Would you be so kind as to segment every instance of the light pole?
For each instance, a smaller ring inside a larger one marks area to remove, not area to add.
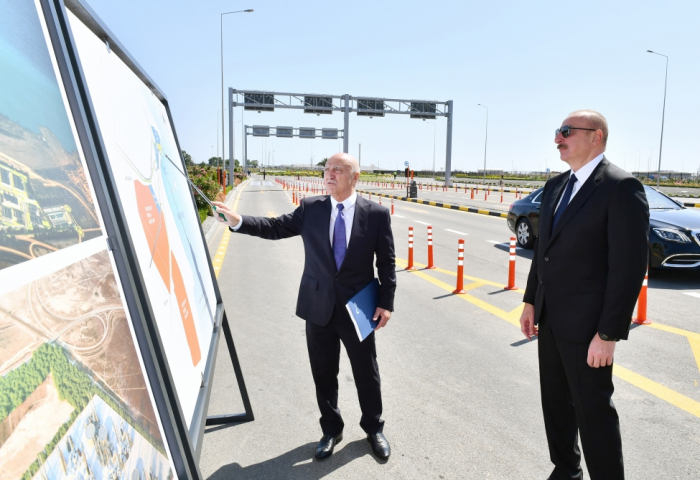
[[[244,10],[221,13],[220,20],[220,28],[221,36],[220,34],[221,44],[221,106],[222,110],[221,117],[222,125],[221,123],[222,137],[221,139],[222,143],[222,168],[226,167],[223,158],[225,149],[224,130],[224,117],[225,113],[224,106],[224,83],[223,60],[223,16],[225,15],[237,13],[246,13],[253,12],[253,8]],[[233,166],[231,166],[231,170],[233,171]],[[232,183],[234,178],[231,178]],[[233,162],[233,159],[230,161]]]
[[[662,115],[662,121],[660,142],[659,149],[659,159],[657,179],[657,189],[659,188],[660,182],[660,172],[662,153],[663,132],[664,128],[665,108],[667,85],[668,61],[668,56],[647,49],[647,53],[650,53],[665,57],[666,59],[665,79],[664,96]]]
[[[484,159],[484,186],[486,182],[486,167],[487,149],[488,127],[488,107],[484,105],[480,104],[477,105],[486,108],[486,123],[485,138]]]

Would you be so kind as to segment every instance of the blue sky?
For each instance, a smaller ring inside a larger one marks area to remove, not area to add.
[[[315,1],[213,0],[198,2],[178,0],[89,0],[89,4],[166,94],[170,102],[181,146],[200,162],[217,153],[217,133],[220,129],[220,12],[251,8],[256,12],[224,16],[224,68],[226,88],[418,99],[454,100],[453,169],[474,169],[483,167],[485,112],[477,103],[489,105],[487,168],[527,171],[564,168],[553,145],[553,132],[570,111],[590,107],[606,115],[610,128],[607,157],[629,171],[657,166],[664,84],[665,59],[645,52],[648,48],[670,56],[662,168],[695,172],[700,169],[700,155],[692,140],[698,137],[700,66],[699,3],[695,1],[655,1],[519,2]],[[437,167],[444,166],[446,121],[425,122],[401,116],[371,119],[350,117],[350,153],[356,155],[362,142],[362,163],[395,168],[407,160],[416,168],[432,168],[434,130]],[[333,140],[249,139],[249,159],[260,159],[265,151],[274,152],[275,163],[301,163],[320,160],[343,147]],[[319,116],[280,110],[274,113],[245,113],[245,124],[342,128],[342,115]],[[236,158],[240,158],[240,125],[236,124]],[[235,109],[235,118],[240,123],[241,108]]]

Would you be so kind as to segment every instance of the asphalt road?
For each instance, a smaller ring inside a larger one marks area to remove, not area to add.
[[[219,281],[256,419],[234,427],[207,427],[200,465],[204,477],[216,479],[319,478],[360,479],[372,478],[443,479],[543,479],[551,472],[540,405],[536,343],[526,341],[517,327],[523,292],[503,290],[508,271],[507,241],[511,234],[504,219],[398,201],[392,221],[397,253],[398,279],[396,310],[387,327],[376,334],[384,400],[385,433],[394,451],[387,463],[374,459],[359,424],[360,413],[350,367],[344,352],[341,356],[339,404],[346,422],[345,438],[331,458],[322,462],[313,461],[314,448],[321,436],[304,334],[304,322],[293,315],[303,264],[303,247],[299,238],[273,242],[232,233],[221,246],[223,227],[213,232],[210,249],[221,260]],[[620,415],[627,477],[633,479],[700,478],[700,303],[700,275],[683,272],[651,273],[648,310],[652,325],[633,329],[629,341],[617,344],[614,399]],[[292,211],[291,195],[274,182],[253,180],[230,199],[244,215],[278,215]],[[210,414],[236,413],[242,410],[233,370],[222,342],[215,374]],[[426,264],[427,223],[433,226],[436,270],[404,271],[409,225],[415,228],[415,262]],[[465,295],[454,295],[458,239],[465,240]],[[516,264],[516,286],[524,287],[532,252],[519,249]]]

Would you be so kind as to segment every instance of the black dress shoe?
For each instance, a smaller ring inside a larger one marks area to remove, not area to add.
[[[370,444],[371,444],[373,451],[378,458],[383,459],[388,459],[391,453],[390,445],[385,437],[382,432],[379,432],[375,434],[368,434],[367,439]]]
[[[342,432],[336,436],[328,435],[324,435],[319,442],[316,449],[315,457],[320,460],[328,457],[332,455],[335,446],[342,441]]]

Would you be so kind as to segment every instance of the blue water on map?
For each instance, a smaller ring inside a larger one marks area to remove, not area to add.
[[[162,174],[164,189],[177,225],[179,236],[183,243],[184,250],[195,278],[193,280],[194,296],[193,303],[197,306],[198,318],[202,332],[211,329],[214,323],[214,305],[209,304],[209,298],[205,291],[203,277],[210,277],[209,264],[205,261],[199,261],[194,253],[195,245],[202,243],[201,236],[198,223],[194,227],[188,220],[196,216],[189,186],[186,179],[183,175],[184,171],[176,168],[168,159],[164,157],[159,147],[162,148],[160,135],[156,129],[152,127],[155,143],[154,147],[156,158]],[[171,160],[180,163],[180,155],[169,155]],[[168,235],[171,242],[175,240],[174,235]]]
[[[40,134],[39,126],[48,128],[58,139],[67,152],[76,151],[76,145],[56,77],[53,69],[46,42],[33,1],[0,1],[0,115],[7,117],[13,122],[35,133]]]

